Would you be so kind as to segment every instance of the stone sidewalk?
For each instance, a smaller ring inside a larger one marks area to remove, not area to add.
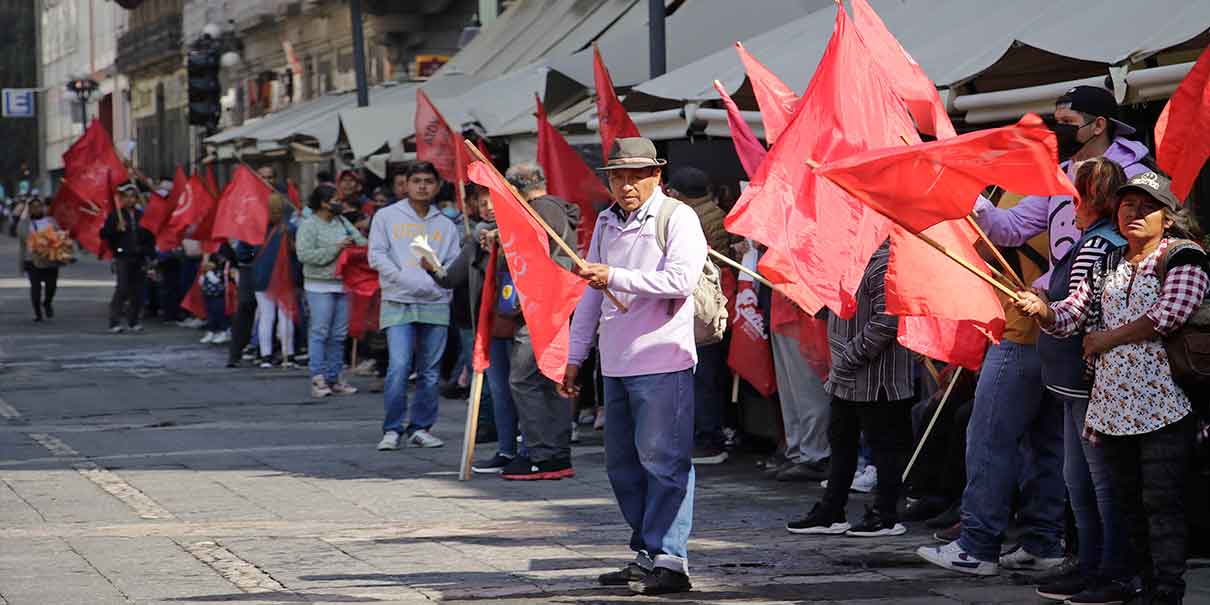
[[[821,495],[818,487],[760,481],[749,458],[699,469],[695,526],[691,551],[696,592],[657,599],[635,599],[626,590],[597,588],[594,577],[628,560],[626,529],[610,495],[600,435],[589,431],[574,452],[577,477],[559,482],[511,483],[488,477],[459,483],[456,473],[465,402],[444,401],[436,433],[448,441],[445,449],[375,452],[382,403],[379,395],[309,400],[305,371],[224,369],[220,350],[195,343],[200,333],[153,323],[144,335],[109,335],[104,332],[104,304],[111,292],[103,264],[83,262],[64,271],[72,286],[61,288],[55,321],[38,325],[29,322],[25,289],[17,279],[0,279],[0,605],[171,603],[425,603],[433,602],[590,603],[649,601],[680,603],[1036,603],[1032,588],[1007,577],[978,580],[950,574],[915,559],[914,548],[931,540],[924,528],[912,527],[906,536],[876,540],[790,536],[781,527]],[[1210,603],[1210,565],[1194,561],[1189,603]],[[14,266],[10,238],[0,237],[0,266]],[[851,503],[854,518],[869,498],[860,496]]]

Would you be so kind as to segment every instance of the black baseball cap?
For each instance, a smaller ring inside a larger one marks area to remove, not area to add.
[[[1171,191],[1171,181],[1168,177],[1153,171],[1148,171],[1135,176],[1117,190],[1119,196],[1131,191],[1142,192],[1158,201],[1171,210],[1176,211],[1180,209],[1181,203]]]
[[[1129,135],[1135,133],[1136,129],[1118,119],[1118,105],[1112,92],[1101,87],[1084,85],[1071,88],[1056,101],[1056,108],[1066,108],[1086,114],[1105,118],[1116,125],[1116,133],[1122,135]]]

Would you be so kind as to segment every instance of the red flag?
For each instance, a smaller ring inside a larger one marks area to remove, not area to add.
[[[269,216],[268,200],[273,191],[261,178],[245,165],[240,164],[236,167],[231,180],[219,200],[211,237],[216,240],[220,239],[237,240],[254,245],[264,244]]]
[[[377,331],[380,300],[378,273],[368,265],[368,247],[354,245],[343,248],[335,265],[335,275],[342,280],[343,286],[350,299],[349,335],[353,338],[360,338],[367,332]]]
[[[771,147],[788,125],[792,118],[799,100],[798,95],[754,57],[737,41],[735,45],[746,72],[760,109],[766,140]]]
[[[612,195],[597,175],[549,122],[541,100],[535,95],[537,106],[537,125],[538,129],[537,160],[546,174],[548,192],[578,205],[581,212],[581,218],[577,231],[578,247],[582,254],[586,251],[595,228],[597,214],[596,202],[608,202]]]
[[[818,319],[799,310],[790,299],[779,293],[774,293],[771,300],[770,324],[772,332],[793,337],[799,341],[799,351],[808,364],[821,380],[826,380],[831,368],[831,356],[828,340],[826,319]]]
[[[455,184],[455,195],[459,210],[465,214],[462,186],[466,179],[466,166],[468,159],[463,148],[463,138],[459,132],[451,128],[445,119],[423,90],[418,88],[414,127],[416,139],[417,159],[432,162],[443,179]]]
[[[287,196],[297,212],[302,210],[301,196],[295,184],[291,179],[287,179]]]
[[[856,311],[852,293],[857,289],[869,258],[887,237],[889,221],[866,208],[830,181],[816,177],[803,162],[808,158],[823,162],[869,149],[901,144],[899,133],[915,133],[915,127],[899,99],[892,94],[885,78],[851,27],[842,8],[838,7],[834,32],[813,79],[790,124],[726,220],[728,230],[763,243],[770,249],[760,260],[760,272],[811,316],[825,305],[844,318]]]
[[[201,288],[200,275],[199,279],[195,279],[190,289],[182,300],[181,307],[195,316],[200,319],[207,319],[207,314],[204,299]]]
[[[274,236],[278,239],[278,248],[266,294],[286,315],[292,322],[297,320],[298,314],[298,301],[290,252],[293,247],[293,242],[283,222],[277,226]]]
[[[493,245],[490,252],[482,290],[473,349],[472,362],[474,372],[484,372],[490,365],[490,351],[492,318],[496,294],[496,278],[499,246]]]
[[[750,384],[766,398],[777,391],[777,386],[770,340],[770,334],[758,304],[755,282],[745,274],[741,274],[738,279],[735,301],[735,310],[727,361],[732,370]],[[755,265],[755,257],[753,253],[751,264]]]
[[[210,195],[216,199],[220,197],[220,191],[215,178],[213,163],[207,166],[204,184]]]
[[[73,143],[63,155],[65,177],[72,180],[76,192],[85,199],[93,200],[108,199],[111,192],[111,182],[120,183],[129,180],[127,170],[114,149],[110,134],[101,123],[99,119],[94,119],[85,131],[82,137]]]
[[[173,187],[166,198],[162,198],[153,192],[139,224],[152,233],[158,241],[160,234],[168,224],[171,216],[180,198],[187,183],[182,167],[178,165],[173,182]]]
[[[199,175],[195,174],[186,181],[175,207],[166,224],[157,235],[157,249],[161,251],[167,251],[179,246],[183,235],[187,229],[201,223],[210,216],[215,204],[214,198],[208,193]]]
[[[598,48],[594,44],[594,79],[597,96],[596,102],[597,106],[598,127],[602,143],[602,156],[608,158],[615,138],[640,137],[639,131],[627,113],[616,95],[610,74],[603,61]]]
[[[84,248],[101,259],[107,258],[112,255],[106,244],[100,237],[100,231],[109,213],[109,198],[100,198],[104,201],[95,201],[84,197],[76,190],[72,178],[61,182],[52,205],[52,215],[58,225],[63,229]]]
[[[1155,128],[1155,137],[1157,149],[1157,161],[1160,167],[1172,176],[1171,189],[1178,199],[1185,200],[1188,196],[1210,154],[1210,47],[1200,55],[1191,71],[1180,84],[1165,107]],[[1169,131],[1169,124],[1176,126]]]
[[[767,154],[766,150],[751,130],[734,101],[719,81],[715,79],[714,86],[722,99],[726,109],[729,128],[736,152],[747,175],[751,178],[757,174],[760,166]],[[766,136],[768,136],[768,126],[766,121]]]
[[[549,239],[546,232],[512,194],[510,187],[493,168],[476,161],[468,170],[471,180],[490,189],[500,233],[500,243],[521,302],[523,315],[530,330],[538,366],[541,372],[555,382],[562,382],[569,350],[569,319],[582,294],[587,282],[559,266],[550,256]]]
[[[886,75],[894,91],[906,104],[916,122],[918,131],[943,139],[955,136],[955,131],[934,84],[921,67],[900,44],[866,0],[851,0],[854,21],[860,36],[876,64],[880,66]]]
[[[962,219],[970,214],[980,193],[991,183],[1010,191],[1038,195],[1077,195],[1067,175],[1058,166],[1056,137],[1035,114],[1027,114],[1015,125],[972,132],[958,137],[910,146],[899,145],[852,155],[821,166],[815,173],[839,184],[847,191],[856,193],[861,201],[900,224],[916,232],[922,231],[944,220]]]
[[[236,313],[239,305],[238,292],[238,280],[236,276],[232,274],[232,268],[229,264],[225,266],[223,275],[224,283],[224,311],[228,317],[233,317]]]

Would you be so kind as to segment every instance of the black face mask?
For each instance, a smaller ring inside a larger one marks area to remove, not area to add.
[[[1078,126],[1070,124],[1058,123],[1051,126],[1057,137],[1059,160],[1064,161],[1072,157],[1084,147],[1087,142],[1081,142],[1078,138],[1080,130],[1092,123],[1091,122]]]
[[[342,215],[345,209],[343,202],[332,201],[328,203],[328,207],[330,212],[335,215]]]

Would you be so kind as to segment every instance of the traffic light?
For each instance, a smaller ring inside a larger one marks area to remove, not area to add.
[[[221,98],[222,92],[219,78],[220,60],[220,51],[216,44],[200,44],[188,51],[187,60],[188,94],[188,123],[212,129],[217,127],[221,114]]]

